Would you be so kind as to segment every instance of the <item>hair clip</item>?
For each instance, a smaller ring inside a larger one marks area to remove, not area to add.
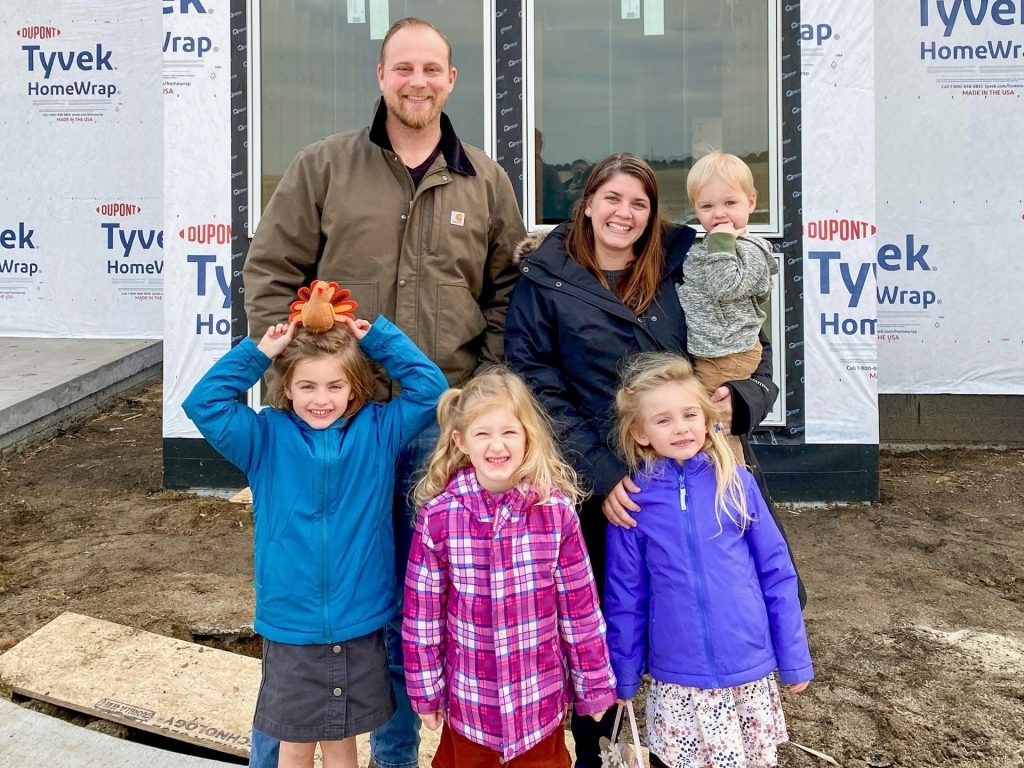
[[[722,426],[721,422],[714,422],[713,424],[713,428],[715,432],[722,432]]]
[[[298,299],[290,304],[289,324],[299,319],[306,330],[315,333],[324,333],[330,330],[341,317],[355,318],[353,313],[359,304],[351,298],[351,291],[339,287],[338,283],[319,280],[314,280],[309,287],[303,286],[297,290]]]

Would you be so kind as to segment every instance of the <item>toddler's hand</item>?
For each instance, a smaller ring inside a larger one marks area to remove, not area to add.
[[[592,713],[589,716],[595,720],[595,721],[600,722],[608,711],[607,709],[601,711]]]
[[[257,345],[258,349],[271,359],[276,358],[288,345],[294,337],[299,321],[290,324],[282,323],[270,326],[263,337]]]
[[[809,685],[809,681],[805,681],[800,683],[794,684],[787,686],[790,692],[796,694],[803,692]]]
[[[719,233],[730,234],[737,238],[748,235],[748,228],[744,227],[740,229],[735,229],[730,222],[724,222],[712,228],[711,233]]]
[[[346,329],[355,339],[360,340],[368,333],[371,325],[369,321],[362,319],[353,319],[347,316],[342,316],[341,320],[345,325]]]
[[[434,712],[436,713],[424,714],[419,714],[422,724],[432,731],[436,730],[442,725],[442,716],[440,712]]]
[[[712,401],[718,411],[718,420],[725,435],[727,436],[731,434],[731,428],[733,412],[732,401],[732,391],[729,387],[722,385],[716,389],[712,396]]]

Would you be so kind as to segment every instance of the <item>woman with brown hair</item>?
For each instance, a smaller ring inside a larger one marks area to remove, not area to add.
[[[523,376],[553,418],[559,442],[568,459],[594,494],[580,506],[581,525],[599,589],[603,593],[607,523],[632,527],[639,508],[627,495],[636,491],[625,464],[613,448],[614,401],[623,361],[640,352],[665,351],[686,355],[686,322],[673,283],[680,278],[681,266],[696,234],[692,227],[668,225],[660,217],[658,187],[653,169],[640,157],[622,153],[609,156],[595,165],[569,221],[556,228],[540,242],[528,240],[521,247],[520,278],[513,293],[505,328],[505,351],[509,364]],[[725,383],[712,395],[724,430],[742,437],[747,462],[757,475],[766,500],[767,492],[746,438],[769,411],[779,391],[772,380],[770,344],[762,337],[764,348],[761,365],[751,379]],[[600,724],[573,717],[578,768],[600,766],[598,737],[611,730],[611,715]]]

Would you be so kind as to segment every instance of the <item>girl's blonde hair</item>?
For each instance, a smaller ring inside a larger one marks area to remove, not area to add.
[[[708,454],[714,466],[716,478],[715,508],[720,527],[722,512],[743,531],[752,519],[748,511],[742,482],[737,469],[737,463],[725,436],[716,429],[716,408],[685,357],[669,353],[642,353],[628,361],[623,372],[621,386],[616,395],[616,407],[618,418],[616,437],[619,449],[632,474],[647,468],[660,456],[652,447],[642,445],[636,440],[635,431],[642,421],[645,395],[670,383],[680,384],[695,398],[703,411],[706,435],[702,450]]]
[[[414,487],[413,498],[417,508],[444,491],[452,475],[471,461],[456,445],[453,433],[465,434],[473,422],[488,409],[506,405],[523,425],[526,442],[524,459],[514,478],[516,485],[528,480],[539,496],[538,501],[545,502],[553,489],[561,490],[575,505],[582,497],[576,473],[562,458],[555,444],[548,418],[521,378],[503,366],[495,366],[472,378],[461,388],[448,389],[441,397],[437,407],[440,438],[429,460],[425,474]]]
[[[621,301],[635,313],[640,314],[653,302],[662,279],[664,260],[662,238],[664,225],[659,212],[659,195],[657,179],[652,167],[638,156],[620,152],[607,157],[597,163],[587,178],[584,189],[572,212],[571,225],[565,247],[571,258],[590,272],[607,289],[609,284],[597,261],[593,224],[586,211],[598,189],[617,174],[624,174],[639,181],[650,202],[650,213],[646,229],[633,246],[634,259],[618,284],[616,292]]]
[[[323,357],[336,357],[340,363],[350,386],[353,397],[342,416],[347,417],[352,415],[373,398],[375,383],[375,377],[371,361],[360,348],[356,339],[341,324],[324,333],[313,333],[300,326],[291,342],[273,362],[275,374],[270,383],[267,402],[278,409],[288,411],[292,410],[292,403],[285,391],[291,385],[296,367],[299,363]]]
[[[687,176],[686,187],[690,206],[693,207],[696,199],[703,187],[714,179],[719,179],[732,188],[740,190],[747,196],[756,199],[757,195],[752,173],[748,165],[737,156],[715,150],[695,162]]]

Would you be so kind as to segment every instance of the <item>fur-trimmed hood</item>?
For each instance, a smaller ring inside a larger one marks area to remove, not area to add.
[[[513,251],[513,257],[514,263],[519,264],[525,259],[537,250],[547,237],[550,231],[535,231],[527,234],[515,247]]]

